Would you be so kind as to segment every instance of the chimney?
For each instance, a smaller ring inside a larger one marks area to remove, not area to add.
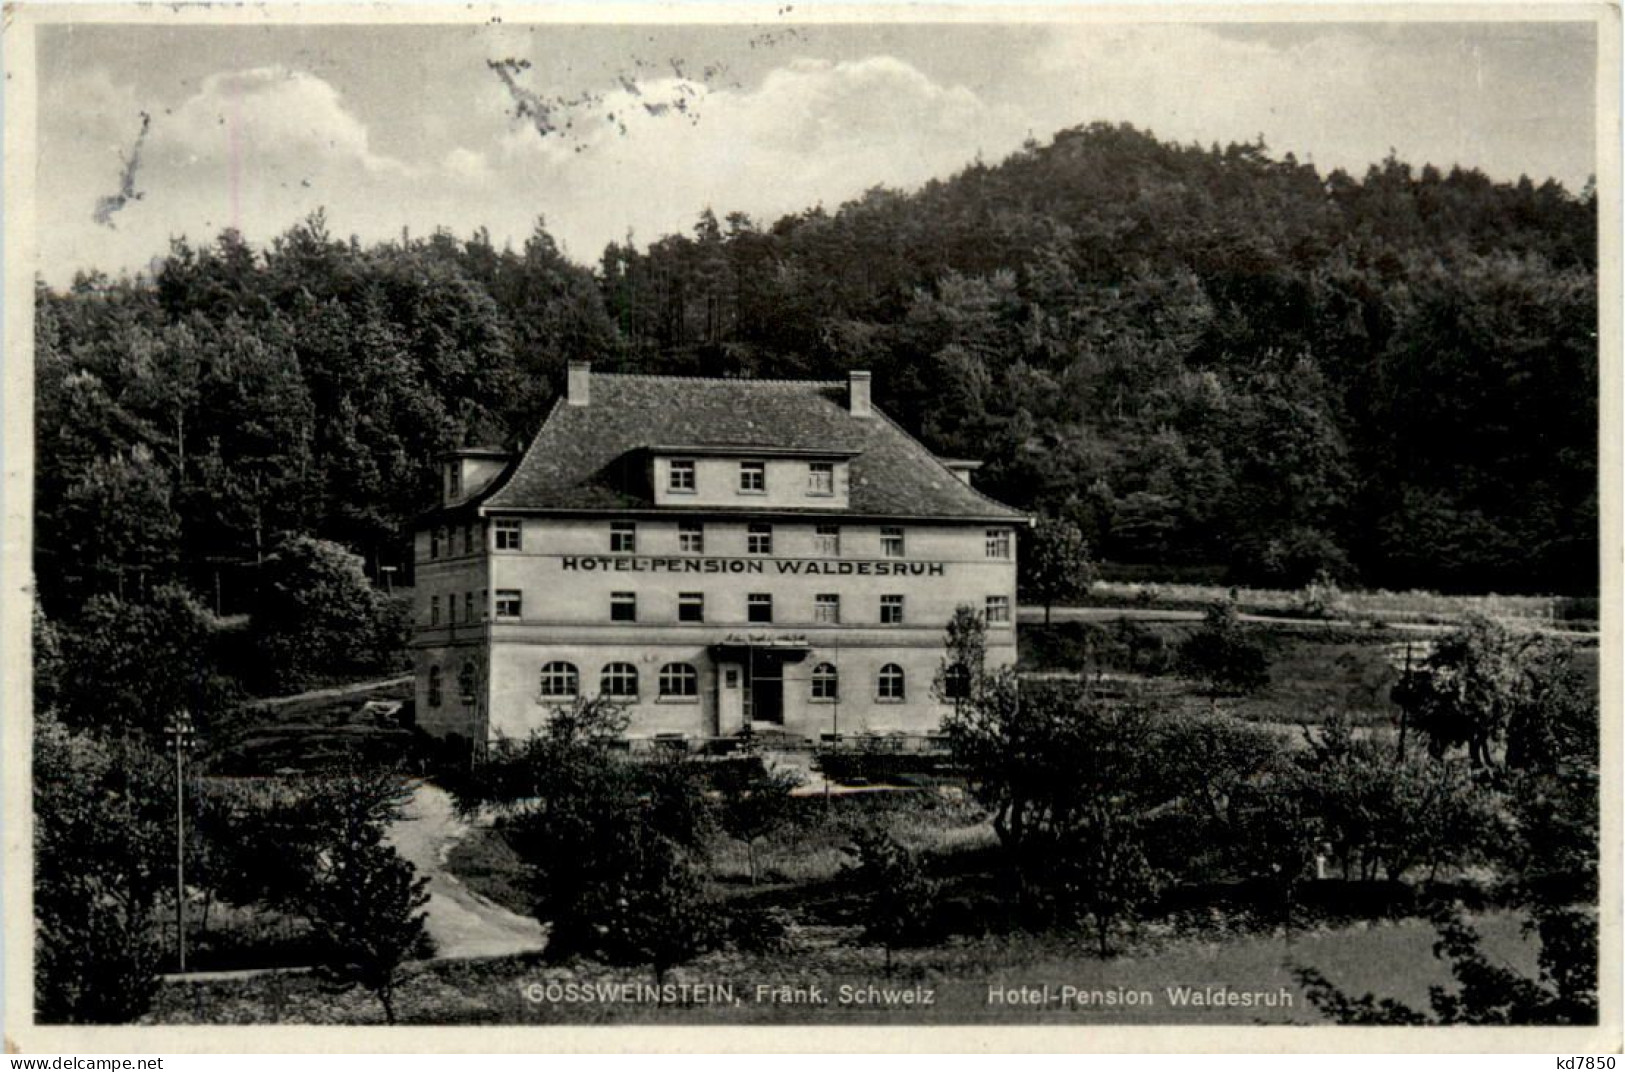
[[[854,417],[867,418],[873,415],[871,400],[871,373],[866,370],[854,370],[849,372],[849,410]]]
[[[568,365],[567,390],[566,401],[570,406],[588,406],[590,399],[590,383],[591,361],[571,360]]]

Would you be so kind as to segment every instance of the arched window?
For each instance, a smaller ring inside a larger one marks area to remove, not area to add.
[[[548,662],[540,670],[540,696],[544,698],[574,698],[579,692],[579,677],[577,669],[573,664],[563,661]]]
[[[459,671],[458,678],[458,684],[460,697],[463,703],[470,704],[474,702],[476,689],[476,671],[473,662],[465,662]]]
[[[906,698],[905,676],[902,668],[896,664],[886,664],[880,669],[877,680],[877,698],[881,700],[901,701]]]
[[[607,697],[627,699],[635,699],[638,695],[638,672],[636,666],[630,663],[610,663],[603,668],[600,684],[600,693]]]
[[[818,664],[813,668],[811,678],[811,699],[832,701],[838,699],[839,687],[838,669],[828,662]]]
[[[430,666],[428,674],[427,689],[427,704],[431,707],[440,707],[442,703],[442,672],[440,666]]]
[[[698,673],[693,665],[675,661],[662,667],[659,679],[659,696],[664,697],[698,697]]]
[[[943,689],[946,698],[952,700],[961,700],[969,697],[970,687],[970,675],[966,667],[959,663],[952,663],[945,669],[943,681]]]

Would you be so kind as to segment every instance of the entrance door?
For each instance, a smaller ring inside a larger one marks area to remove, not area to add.
[[[744,668],[736,662],[725,662],[718,665],[717,682],[717,736],[726,736],[745,726],[744,697]]]
[[[752,651],[746,703],[751,721],[782,725],[784,721],[783,676],[783,660],[775,654],[757,651]]]

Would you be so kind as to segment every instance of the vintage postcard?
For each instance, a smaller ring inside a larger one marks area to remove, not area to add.
[[[744,5],[7,6],[5,28],[4,864],[6,1045],[19,1051],[640,1049],[714,1049],[1619,1050],[1619,16],[1617,6],[871,7],[796,2]]]

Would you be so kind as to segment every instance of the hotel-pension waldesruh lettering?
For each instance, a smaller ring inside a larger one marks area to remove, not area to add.
[[[444,459],[441,503],[417,524],[414,653],[418,720],[427,731],[477,744],[498,736],[524,736],[577,697],[605,696],[628,706],[630,737],[708,738],[756,729],[817,740],[835,735],[932,733],[947,710],[933,686],[943,662],[945,628],[959,606],[971,606],[987,623],[987,662],[1004,666],[1015,662],[1016,532],[1028,518],[978,491],[970,481],[976,462],[937,457],[872,405],[869,374],[854,371],[844,383],[594,374],[586,363],[573,363],[566,391],[521,455],[483,447],[454,451]]]

